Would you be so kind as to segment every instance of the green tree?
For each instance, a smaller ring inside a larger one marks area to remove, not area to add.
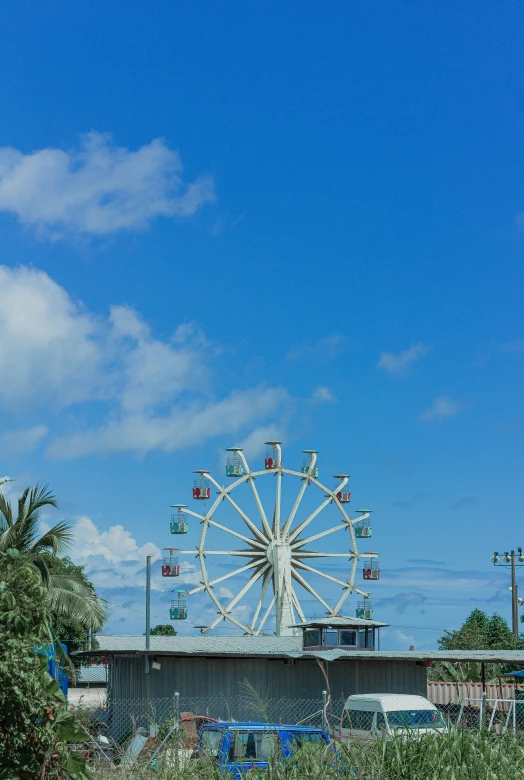
[[[459,629],[446,632],[438,641],[439,650],[512,650],[524,648],[524,642],[514,636],[505,619],[495,613],[490,617],[480,609],[474,609]],[[437,680],[459,682],[477,682],[481,680],[481,663],[458,662],[454,663],[444,662],[437,662],[429,674],[430,679]],[[495,679],[497,675],[512,670],[511,665],[485,664],[485,675],[486,681]]]
[[[37,484],[34,488],[26,488],[18,500],[16,517],[10,503],[0,491],[0,553],[16,549],[25,561],[38,570],[45,593],[46,603],[56,622],[62,617],[77,620],[86,625],[90,625],[94,631],[100,630],[106,619],[107,611],[105,602],[98,598],[90,583],[71,570],[53,569],[53,563],[58,556],[66,551],[73,539],[72,525],[69,521],[61,520],[41,536],[40,529],[41,513],[43,509],[58,506],[56,498],[46,485]]]
[[[74,614],[51,610],[52,623],[53,629],[60,641],[66,645],[73,666],[78,669],[81,665],[86,663],[85,659],[80,659],[70,654],[77,651],[88,649],[88,634],[90,626],[86,620],[78,618]],[[86,578],[84,566],[75,564],[67,557],[61,557],[45,554],[44,557],[50,576],[59,575],[74,578],[94,593],[94,585]],[[93,649],[97,649],[98,645],[96,637],[92,636],[91,645]]]
[[[80,740],[85,736],[66,707],[66,702],[56,682],[47,672],[47,657],[43,651],[38,652],[37,648],[44,648],[51,618],[48,607],[47,590],[36,567],[22,557],[16,549],[11,548],[6,552],[0,552],[0,645],[2,652],[0,659],[0,779],[5,780],[33,780],[37,778],[83,778],[88,776],[84,758],[70,752],[66,743]]]
[[[495,613],[490,617],[483,611],[475,608],[467,618],[460,629],[446,632],[438,641],[439,648],[443,650],[471,650],[492,649],[513,650],[522,647],[522,640],[515,638],[506,621]]]
[[[150,635],[171,636],[176,636],[177,633],[171,624],[159,624],[150,630]]]

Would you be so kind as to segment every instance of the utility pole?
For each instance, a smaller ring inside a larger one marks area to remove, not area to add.
[[[491,558],[492,563],[496,566],[502,566],[507,568],[511,567],[511,580],[512,606],[512,631],[517,641],[519,637],[519,621],[518,608],[519,604],[523,603],[523,600],[518,598],[518,586],[516,580],[516,566],[520,567],[524,565],[524,555],[520,546],[515,554],[514,549],[509,553],[505,551],[501,563],[498,552],[495,552]]]
[[[152,556],[148,554],[146,561],[146,620],[145,643],[145,648],[146,652],[145,657],[145,670],[146,674],[149,673],[149,655],[148,655],[150,648],[150,606],[151,584],[151,560]]]
[[[517,639],[519,634],[518,627],[518,587],[516,583],[515,551],[511,549],[511,576],[512,598],[512,630]]]

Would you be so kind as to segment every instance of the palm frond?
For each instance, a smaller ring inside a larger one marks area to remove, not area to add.
[[[19,498],[18,501],[18,511],[17,522],[22,523],[26,519],[27,513],[26,501],[30,491],[30,487],[27,487]]]
[[[108,616],[108,605],[106,601],[100,598],[88,587],[82,582],[71,576],[50,574],[47,595],[47,600],[50,610],[56,614],[66,615],[71,618],[77,619],[91,627],[93,631],[100,631]]]
[[[46,562],[43,558],[32,558],[31,562],[38,570],[40,572],[42,583],[44,587],[48,588],[50,584],[50,576],[48,568]]]
[[[0,536],[0,551],[4,552],[10,548],[14,548],[19,549],[19,543],[18,545],[19,535],[19,529],[15,524],[8,527]]]
[[[56,497],[49,489],[48,484],[42,485],[38,483],[34,488],[30,489],[29,496],[29,502],[27,508],[27,516],[30,516],[41,509],[46,506],[53,506],[54,508],[58,508],[58,502]]]
[[[5,497],[3,493],[0,493],[0,521],[1,525],[5,528],[9,528],[13,525],[12,510],[10,503]]]
[[[63,555],[73,542],[74,537],[73,532],[73,524],[68,520],[61,520],[35,542],[31,548],[31,553],[37,553],[47,551],[52,552],[56,555]]]
[[[39,539],[33,543],[30,549],[31,553],[35,554],[46,551],[51,551],[56,555],[62,555],[72,544],[74,538],[71,521],[63,520],[56,524]]]

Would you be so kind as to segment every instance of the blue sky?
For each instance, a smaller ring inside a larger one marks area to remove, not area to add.
[[[108,632],[142,632],[144,556],[173,542],[168,529],[170,503],[190,501],[193,468],[223,472],[223,448],[245,441],[251,463],[262,462],[265,438],[277,436],[285,442],[285,463],[300,466],[303,448],[318,448],[321,480],[341,471],[351,473],[352,506],[373,508],[373,547],[381,552],[382,579],[373,590],[377,617],[393,625],[383,640],[391,647],[432,647],[443,628],[456,628],[474,606],[511,616],[507,573],[490,565],[491,551],[524,545],[520,536],[523,411],[524,87],[522,46],[524,12],[520,3],[463,2],[315,3],[114,2],[106,4],[4,2],[0,14],[0,369],[1,471],[14,477],[10,495],[35,480],[49,481],[61,499],[62,513],[79,523],[74,554],[113,606]],[[169,597],[155,562],[153,612],[158,623],[166,616]],[[184,633],[214,615],[208,601],[195,597]],[[185,572],[187,583],[199,580],[191,561]],[[192,526],[187,545],[196,545],[198,529]]]

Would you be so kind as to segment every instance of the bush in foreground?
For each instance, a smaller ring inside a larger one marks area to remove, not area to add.
[[[340,746],[340,759],[334,765],[331,752],[319,751],[304,752],[285,764],[276,762],[266,771],[258,769],[247,771],[244,780],[521,780],[524,776],[524,737],[511,735],[499,736],[492,733],[458,729],[454,727],[448,731],[421,737],[414,735],[369,743],[355,743],[350,747]],[[117,776],[122,780],[140,780],[152,777],[163,780],[231,780],[231,775],[222,774],[212,764],[195,760],[183,761],[182,754],[175,756],[175,750],[159,759],[157,770],[153,773],[147,764],[127,769],[120,767]],[[111,776],[106,767],[97,766],[93,769],[96,780],[104,780]]]
[[[0,554],[0,645],[2,652],[0,659],[0,780],[33,780],[37,778],[55,778],[59,780],[88,777],[84,759],[74,755],[67,749],[67,742],[74,741],[82,736],[71,713],[67,712],[65,699],[57,683],[47,672],[47,656],[38,651],[48,634],[48,615],[44,590],[38,570],[24,561],[16,549]]]

